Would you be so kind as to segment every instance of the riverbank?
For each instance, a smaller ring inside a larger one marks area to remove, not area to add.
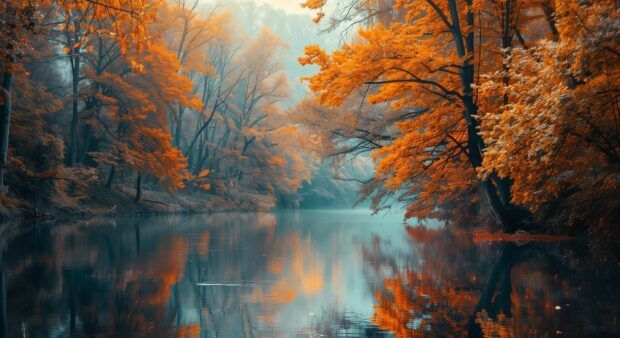
[[[112,190],[101,187],[92,188],[88,192],[88,198],[63,201],[44,201],[26,200],[4,195],[0,204],[0,220],[12,220],[34,218],[42,219],[73,218],[87,218],[103,216],[126,215],[190,214],[208,214],[218,212],[241,211],[269,211],[276,207],[275,199],[262,196],[254,196],[242,202],[237,200],[203,192],[189,191],[181,191],[174,193],[162,191],[145,189],[139,202],[135,202],[135,191],[127,187],[119,186]]]

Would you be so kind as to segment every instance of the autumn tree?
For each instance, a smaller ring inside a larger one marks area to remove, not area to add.
[[[532,227],[530,215],[523,207],[531,207],[518,196],[521,182],[515,187],[516,179],[509,170],[521,170],[524,177],[530,177],[531,166],[515,160],[509,167],[492,166],[500,153],[507,154],[510,150],[502,150],[508,144],[497,136],[507,128],[497,126],[496,119],[509,115],[498,112],[497,107],[512,107],[514,117],[523,105],[516,105],[520,97],[511,93],[511,86],[524,77],[510,69],[516,42],[534,59],[526,65],[537,65],[545,70],[541,57],[529,48],[536,43],[545,44],[545,39],[557,39],[562,25],[562,7],[568,13],[581,13],[586,9],[594,11],[598,8],[615,8],[611,3],[599,6],[579,5],[574,1],[552,4],[546,1],[509,1],[495,2],[449,1],[442,3],[431,1],[403,1],[394,3],[393,11],[406,11],[404,17],[387,20],[374,18],[368,28],[361,29],[355,39],[330,55],[316,46],[308,46],[300,63],[318,65],[320,72],[306,80],[321,104],[331,109],[348,103],[352,95],[361,95],[369,105],[389,103],[389,110],[400,112],[407,119],[395,123],[400,135],[393,141],[387,140],[373,151],[376,162],[377,179],[389,190],[405,190],[402,195],[409,203],[407,217],[429,217],[441,203],[461,199],[475,189],[481,189],[498,221],[506,231]],[[320,10],[326,1],[308,1],[303,6]],[[505,120],[513,129],[505,135],[518,135],[514,121]],[[554,95],[536,96],[545,102],[554,102]],[[614,34],[602,38],[608,43],[603,49],[608,50]],[[530,195],[543,187],[539,185],[524,193]],[[535,112],[552,116],[552,111],[541,109]],[[526,155],[519,143],[512,148]],[[546,128],[540,127],[541,135],[548,136]],[[362,15],[363,11],[349,3],[355,9]],[[360,121],[353,119],[354,127]]]
[[[62,46],[63,51],[67,54],[69,60],[71,72],[72,109],[70,135],[70,144],[67,162],[69,166],[76,166],[78,159],[78,133],[80,121],[80,84],[84,77],[81,68],[83,62],[82,55],[87,49],[91,38],[96,35],[105,35],[118,41],[120,53],[125,54],[129,46],[136,46],[139,50],[141,45],[146,44],[149,37],[146,31],[146,27],[154,18],[154,12],[157,8],[155,4],[149,4],[142,1],[130,0],[118,2],[96,2],[87,0],[75,2],[62,1],[57,4],[56,19],[62,23],[56,27],[58,31],[55,41]]]
[[[0,103],[1,107],[0,126],[0,187],[4,187],[4,175],[8,158],[9,138],[12,108],[13,81],[14,73],[22,69],[16,61],[17,54],[27,47],[28,37],[27,35],[34,27],[35,4],[30,2],[12,1],[7,1],[2,4],[0,16],[1,28],[0,43],[2,52],[0,61],[2,66],[2,95]]]
[[[140,200],[143,174],[148,174],[158,179],[165,187],[176,190],[184,187],[184,181],[187,177],[186,168],[186,161],[181,151],[171,146],[172,138],[167,127],[167,106],[172,103],[187,107],[195,107],[197,103],[191,94],[192,82],[177,72],[180,67],[176,61],[174,54],[161,44],[153,43],[148,50],[141,53],[141,64],[137,65],[127,62],[117,62],[117,68],[99,75],[91,74],[91,82],[102,90],[96,94],[100,111],[95,118],[102,137],[108,144],[92,154],[99,163],[113,166],[107,181],[111,184],[117,169],[128,168],[138,173],[136,201]]]
[[[179,72],[195,80],[194,93],[202,89],[199,81],[200,75],[210,75],[214,70],[214,66],[210,59],[209,49],[214,45],[218,44],[218,40],[228,38],[226,29],[229,16],[226,12],[217,11],[219,6],[215,6],[207,12],[203,13],[206,9],[200,6],[197,0],[190,1],[177,1],[167,6],[165,11],[161,11],[161,16],[170,19],[160,23],[158,28],[171,50],[175,52],[177,61],[181,66]],[[173,136],[173,146],[182,149],[184,115],[187,107],[179,106],[171,106],[171,128]]]
[[[31,61],[34,55],[43,58],[33,62],[42,62],[46,59],[53,59],[53,55],[36,55],[33,51],[30,39],[39,33],[50,34],[58,25],[65,34],[63,50],[68,54],[72,66],[73,90],[73,120],[71,129],[72,141],[69,164],[74,165],[77,151],[78,98],[80,54],[88,41],[88,35],[94,32],[93,22],[103,17],[109,18],[113,24],[103,29],[114,35],[122,44],[139,43],[144,37],[143,25],[153,18],[149,15],[152,5],[139,1],[82,1],[7,1],[2,4],[3,30],[2,39],[3,49],[3,85],[5,96],[2,103],[3,123],[0,150],[3,161],[1,172],[3,178],[8,155],[10,123],[11,119],[13,81],[15,74],[29,76],[20,63]]]
[[[617,2],[612,1],[554,1],[553,6],[544,8],[554,14],[549,22],[551,33],[537,41],[514,48],[505,63],[505,69],[487,74],[482,80],[480,89],[484,99],[480,103],[483,110],[494,114],[486,114],[481,123],[482,137],[492,141],[484,153],[484,173],[494,172],[513,181],[512,200],[533,210],[558,211],[558,204],[571,213],[563,212],[561,228],[571,224],[591,223],[597,232],[608,234],[612,227],[608,223],[617,218],[620,159],[618,95],[619,71],[618,67],[620,31],[615,25],[620,14]],[[506,98],[497,99],[497,87],[503,88]],[[594,215],[589,209],[591,205],[599,205]]]

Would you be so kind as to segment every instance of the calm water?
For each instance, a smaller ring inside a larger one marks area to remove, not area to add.
[[[8,323],[10,337],[109,336],[293,337],[346,336],[399,336],[588,337],[619,337],[620,265],[616,260],[605,260],[588,252],[585,245],[573,242],[502,244],[475,241],[471,233],[448,231],[435,224],[429,224],[430,230],[403,224],[399,215],[370,216],[368,211],[294,211],[271,214],[221,214],[210,216],[179,216],[128,218],[51,226],[39,225],[24,233],[2,238],[3,256],[1,268],[5,288],[0,291],[7,312],[0,319]]]

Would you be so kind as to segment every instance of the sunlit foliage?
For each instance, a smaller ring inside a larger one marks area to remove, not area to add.
[[[315,45],[309,46],[299,62],[318,66],[320,72],[306,79],[323,111],[339,114],[357,98],[358,114],[351,116],[350,125],[370,131],[365,134],[343,134],[352,143],[365,138],[364,151],[372,153],[376,163],[376,178],[368,181],[368,190],[404,191],[399,198],[408,205],[407,217],[433,217],[439,205],[461,200],[465,202],[479,190],[484,194],[497,220],[507,231],[540,229],[540,221],[550,214],[558,215],[557,203],[575,206],[586,201],[605,204],[604,212],[595,217],[583,209],[567,212],[571,225],[593,216],[592,224],[614,219],[618,195],[618,113],[617,109],[618,7],[615,1],[513,1],[489,2],[452,0],[445,2],[399,0],[391,4],[368,2],[342,2],[366,24],[352,40],[330,54]],[[363,112],[374,110],[401,117],[391,121],[391,127],[399,129],[396,135],[370,129]],[[319,10],[326,5],[325,1],[308,1],[303,6]],[[380,209],[385,199],[380,194],[373,200]],[[395,14],[387,18],[380,18],[386,10]],[[353,19],[344,17],[340,20],[345,23]]]

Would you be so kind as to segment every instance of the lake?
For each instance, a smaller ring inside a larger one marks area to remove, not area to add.
[[[402,337],[433,336],[546,337],[619,337],[620,262],[590,250],[587,244],[574,240],[537,242],[501,242],[473,235],[471,230],[450,230],[433,221],[420,228],[415,222],[403,223],[401,213],[372,216],[368,210],[311,210],[268,213],[225,213],[212,215],[132,217],[49,225],[40,224],[2,238],[2,319],[10,337],[172,336],[229,337],[379,337],[396,335]]]

